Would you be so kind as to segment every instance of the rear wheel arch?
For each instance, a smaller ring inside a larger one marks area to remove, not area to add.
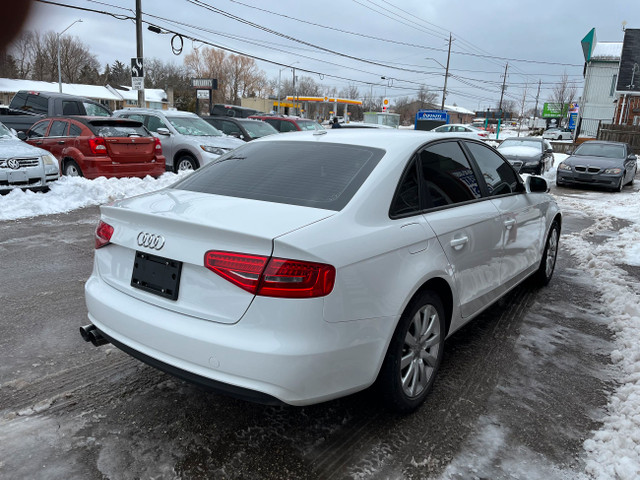
[[[419,296],[425,291],[430,291],[436,294],[440,299],[444,309],[446,330],[445,334],[449,332],[453,311],[453,293],[450,284],[444,279],[440,277],[436,277],[428,280],[418,289],[407,303],[405,309]]]

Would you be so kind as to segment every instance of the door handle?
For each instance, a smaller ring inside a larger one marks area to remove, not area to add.
[[[65,141],[59,141],[57,142],[60,146],[61,145],[65,144]]]
[[[504,222],[504,225],[507,230],[510,230],[515,224],[515,219],[509,219]]]
[[[463,237],[456,238],[451,240],[450,243],[451,247],[455,249],[455,250],[459,250],[463,248],[464,244],[468,243],[468,237],[466,236],[461,236]]]

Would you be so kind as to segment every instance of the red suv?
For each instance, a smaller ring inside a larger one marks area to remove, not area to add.
[[[162,154],[160,139],[154,137],[139,121],[109,117],[77,117],[55,117],[44,119],[34,124],[23,137],[27,143],[47,150],[59,160],[61,174],[72,176],[84,176],[92,179],[100,176],[113,177],[144,177],[148,175],[157,177],[165,173],[165,158]]]
[[[287,132],[305,130],[326,130],[323,126],[313,120],[296,117],[292,117],[273,115],[250,115],[248,118],[261,120],[272,125],[277,130],[282,133]]]

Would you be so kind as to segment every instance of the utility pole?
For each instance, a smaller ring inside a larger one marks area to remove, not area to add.
[[[293,89],[294,93],[293,100],[294,108],[293,106],[294,114],[298,116],[297,107],[297,97],[296,82],[295,67],[292,67],[293,79]]]
[[[445,76],[443,92],[441,108],[441,110],[444,110],[445,101],[447,85],[448,74],[449,70],[450,60],[451,51],[452,37],[451,32],[450,34],[448,52],[448,53]]]
[[[534,112],[534,120],[537,119],[538,113],[538,104],[541,86],[541,80],[539,79],[538,89],[537,91],[535,107]]]
[[[137,57],[142,59],[143,57],[142,23],[141,16],[142,11],[141,6],[141,0],[136,0],[136,35],[137,53]],[[138,107],[143,108],[145,107],[145,97],[144,88],[138,90]]]
[[[499,112],[502,118],[502,105],[504,94],[506,83],[508,64],[508,62],[506,63],[504,77],[501,91],[501,95],[499,105]]]

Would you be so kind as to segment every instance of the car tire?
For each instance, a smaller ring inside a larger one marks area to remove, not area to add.
[[[541,287],[547,285],[550,281],[554,273],[557,257],[560,231],[558,223],[554,221],[551,226],[545,245],[545,248],[541,260],[540,265],[535,275],[536,284]]]
[[[394,333],[377,380],[377,385],[387,406],[397,412],[408,413],[418,408],[424,401],[432,387],[443,356],[445,329],[444,309],[440,298],[431,291],[424,291],[417,295],[409,304],[402,315]]]
[[[624,173],[620,180],[618,184],[613,190],[614,192],[618,192],[618,193],[622,191],[624,186]]]
[[[64,167],[64,175],[72,177],[83,177],[83,173],[82,171],[76,162],[72,160],[69,160],[65,162]]]
[[[177,161],[174,165],[174,172],[177,173],[180,171],[191,170],[196,170],[199,166],[197,161],[192,156],[188,155],[182,155]]]

